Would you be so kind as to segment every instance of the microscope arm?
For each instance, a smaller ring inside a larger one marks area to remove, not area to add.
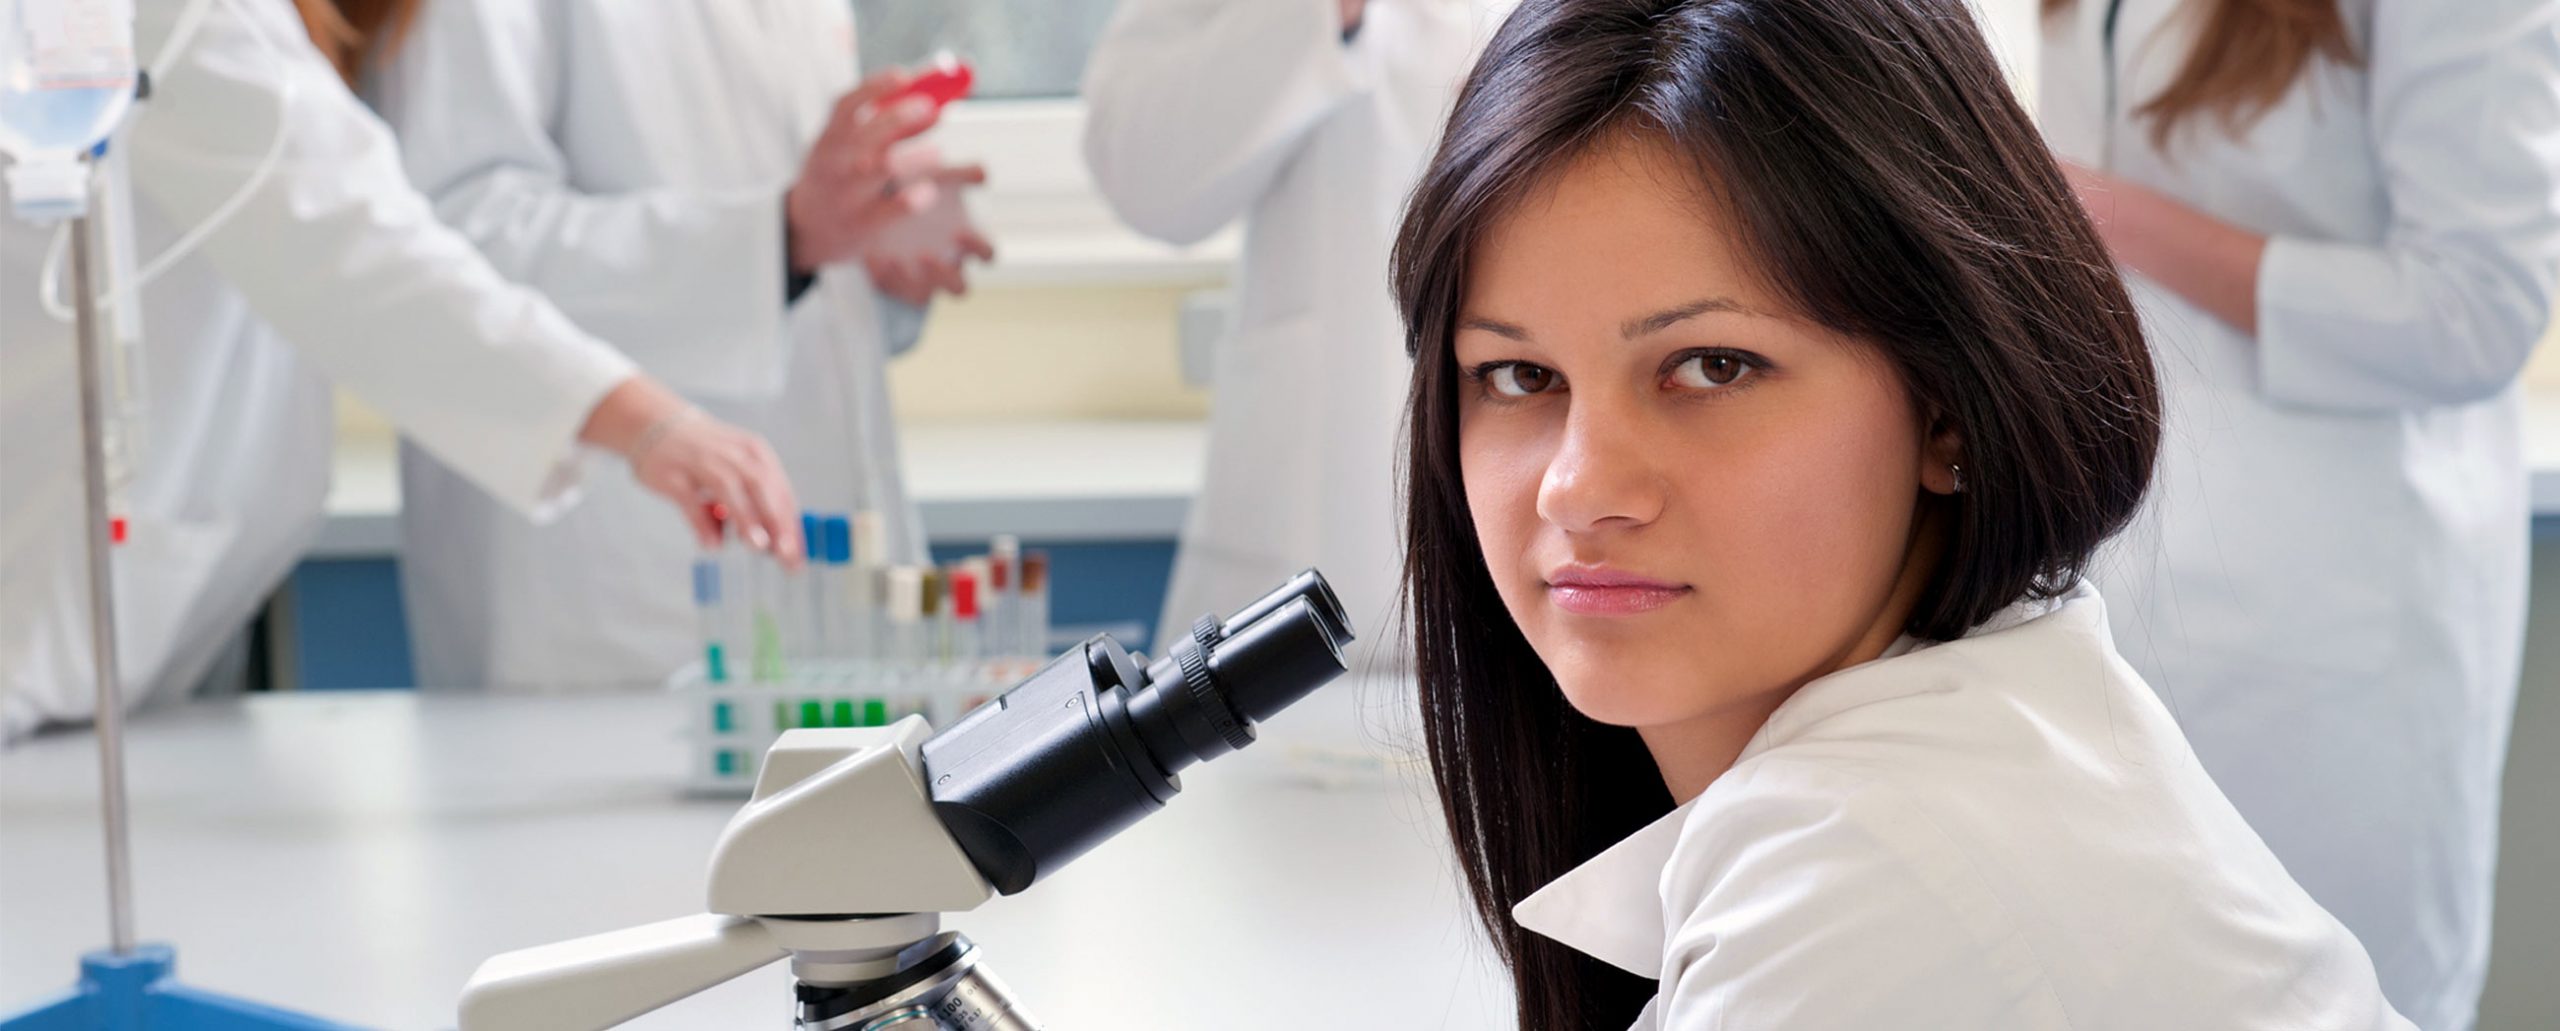
[[[564,1028],[602,1028],[616,1025],[785,957],[786,950],[762,924],[752,918],[702,914],[512,952],[489,959],[474,975],[459,1004],[459,1024],[473,1031],[554,1031]]]
[[[488,960],[474,974],[461,999],[458,1025],[465,1031],[548,1031],[611,1027],[792,954],[802,962],[867,961],[935,933],[935,914],[973,909],[993,893],[936,819],[920,774],[918,752],[931,730],[913,717],[886,728],[788,731],[770,750],[753,798],[721,834],[710,865],[709,913],[507,953]]]

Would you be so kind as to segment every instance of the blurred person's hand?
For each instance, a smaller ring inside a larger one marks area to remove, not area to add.
[[[1358,29],[1365,11],[1367,0],[1337,0],[1340,14],[1340,23],[1346,38]]]
[[[749,546],[770,552],[788,567],[797,567],[805,556],[793,488],[772,449],[761,437],[711,417],[647,376],[635,375],[605,394],[581,429],[580,441],[623,455],[640,484],[673,504],[690,523],[702,548],[720,546],[724,516]]]
[[[929,144],[909,143],[893,150],[889,167],[915,210],[883,227],[862,258],[877,289],[911,305],[925,305],[937,292],[960,296],[968,291],[963,269],[967,260],[993,261],[994,246],[970,219],[963,200],[963,191],[984,184],[986,177],[981,165],[944,165],[938,150]]]
[[[882,227],[915,212],[920,201],[930,200],[900,181],[890,161],[892,146],[927,130],[938,121],[939,108],[929,97],[907,97],[883,103],[915,79],[909,71],[893,70],[868,77],[836,102],[828,121],[805,157],[799,177],[785,195],[785,215],[790,234],[790,263],[797,272],[810,273],[822,267],[856,258]]]

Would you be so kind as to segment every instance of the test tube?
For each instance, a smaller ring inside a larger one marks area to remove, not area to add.
[[[850,525],[853,573],[848,584],[848,623],[852,632],[851,649],[859,665],[879,664],[887,647],[883,630],[886,583],[885,531],[878,512],[865,510],[855,512]]]
[[[775,608],[777,568],[744,541],[743,534],[732,533],[726,537],[724,560],[727,568],[739,575],[727,578],[727,582],[743,588],[743,601],[747,608],[747,645],[751,680],[768,683],[783,680],[785,666],[782,651],[782,626]]]
[[[1049,650],[1050,617],[1049,612],[1049,558],[1045,552],[1035,550],[1024,553],[1020,600],[1017,615],[1019,639],[1018,649],[1022,655],[1035,658],[1046,656]]]
[[[991,541],[989,591],[983,602],[990,633],[1003,652],[1021,656],[1015,599],[1020,571],[1020,543],[1017,537],[1007,534],[995,536]]]
[[[853,657],[853,630],[848,610],[853,600],[849,520],[842,515],[825,517],[821,525],[824,562],[815,583],[820,612],[822,649],[827,660],[841,665]]]
[[[696,558],[692,570],[693,595],[697,610],[703,645],[704,675],[706,682],[717,684],[728,680],[724,639],[726,622],[723,618],[719,560],[715,555]]]
[[[715,553],[696,558],[692,568],[693,591],[703,639],[704,681],[708,690],[723,689],[729,679],[726,642],[730,623],[725,610],[719,557]],[[728,699],[716,697],[709,701],[708,716],[711,733],[717,737],[736,732],[735,714]],[[740,765],[740,753],[724,745],[713,751],[713,772],[723,778],[736,775]]]
[[[816,617],[814,612],[811,581],[815,580],[815,566],[822,553],[822,538],[815,513],[803,512],[801,522],[804,562],[798,571],[783,570],[780,574],[782,624],[785,643],[784,655],[795,669],[804,669],[816,656],[815,637]]]
[[[951,606],[951,624],[949,658],[956,672],[964,676],[974,671],[981,658],[984,645],[980,616],[978,577],[965,567],[953,570],[950,576]]]
[[[928,668],[937,668],[948,661],[947,632],[944,625],[942,600],[944,575],[939,568],[928,566],[921,569],[921,597],[920,618],[924,641],[921,665]]]
[[[992,604],[993,567],[990,558],[984,554],[966,558],[958,564],[959,570],[971,576],[975,582],[981,639],[981,658],[1001,655],[1003,642],[994,636]]]
[[[921,622],[922,596],[922,573],[917,568],[901,566],[889,570],[887,609],[890,644],[886,658],[889,666],[899,673],[911,671],[921,666],[924,646]]]

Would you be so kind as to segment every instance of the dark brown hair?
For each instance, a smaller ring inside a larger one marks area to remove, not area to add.
[[[386,60],[396,51],[416,17],[423,0],[293,0],[309,36],[351,87],[357,86],[368,61]]]
[[[2181,14],[2200,17],[2194,47],[2166,87],[2135,109],[2136,116],[2149,120],[2153,145],[2166,151],[2177,125],[2194,116],[2210,114],[2226,132],[2238,134],[2278,102],[2317,57],[2352,67],[2361,61],[2336,0],[2200,0]],[[2080,0],[2043,0],[2042,11],[2049,17],[2070,9]]]
[[[1451,835],[1481,920],[1513,976],[1522,1028],[1623,1027],[1655,987],[1516,927],[1508,913],[1513,903],[1671,808],[1659,774],[1633,730],[1595,723],[1572,709],[1501,603],[1474,534],[1458,463],[1456,403],[1461,387],[1450,344],[1475,246],[1514,203],[1591,146],[1635,133],[1697,161],[1699,182],[1797,313],[1875,346],[1902,378],[1921,413],[1960,432],[1968,490],[1948,504],[1946,546],[1907,629],[1923,638],[1952,639],[2016,600],[2066,591],[2095,549],[2140,503],[2158,442],[2158,389],[2134,310],[2107,255],[2029,119],[2013,99],[1962,0],[1527,0],[1502,28],[1470,76],[1400,227],[1391,274],[1415,360],[1408,407],[1406,595],[1427,748]]]

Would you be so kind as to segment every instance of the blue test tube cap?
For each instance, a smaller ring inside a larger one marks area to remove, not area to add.
[[[820,518],[816,513],[804,512],[801,518],[805,558],[814,561],[819,559],[822,553],[820,535]]]
[[[851,557],[850,521],[848,517],[838,515],[825,517],[821,522],[824,545],[823,559],[827,564],[839,565],[850,564]]]
[[[693,565],[692,576],[694,599],[698,605],[707,607],[719,603],[721,594],[718,562],[710,559],[697,559]]]

